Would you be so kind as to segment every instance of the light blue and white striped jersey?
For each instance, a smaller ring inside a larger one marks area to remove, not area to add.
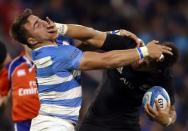
[[[57,117],[68,120],[69,121],[75,123],[78,121],[79,110],[80,110],[82,98],[82,92],[80,83],[79,78],[80,73],[76,75],[74,71],[79,68],[80,60],[83,56],[83,52],[79,50],[79,49],[67,44],[67,40],[64,44],[60,42],[59,41],[57,45],[49,45],[41,47],[32,51],[32,57],[33,61],[36,66],[37,70],[37,78],[39,95],[40,103],[41,101],[41,106],[39,114],[47,115]]]

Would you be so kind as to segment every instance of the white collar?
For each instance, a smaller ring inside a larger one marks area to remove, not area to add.
[[[39,47],[33,50],[34,51],[36,51],[42,48],[48,47],[52,47],[57,46],[59,45],[46,45]]]

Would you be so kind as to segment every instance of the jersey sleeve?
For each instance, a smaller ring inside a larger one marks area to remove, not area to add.
[[[10,88],[10,84],[8,78],[8,70],[5,68],[3,68],[0,74],[0,95],[3,96],[7,96]]]
[[[135,48],[137,44],[135,42],[133,39],[123,36],[116,35],[112,34],[107,34],[107,36],[103,45],[101,48],[102,50],[106,51],[117,50],[121,50]]]
[[[69,45],[65,45],[67,46],[59,46],[57,50],[53,53],[55,54],[53,68],[54,72],[55,71],[72,70],[80,68],[79,67],[81,58],[83,57],[83,52],[77,48],[73,46]]]

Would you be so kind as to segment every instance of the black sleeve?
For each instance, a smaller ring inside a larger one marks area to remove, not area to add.
[[[105,51],[118,50],[128,49],[135,48],[136,46],[136,45],[135,41],[127,37],[123,36],[116,35],[112,34],[107,34],[106,40],[105,41],[102,47],[100,48]]]

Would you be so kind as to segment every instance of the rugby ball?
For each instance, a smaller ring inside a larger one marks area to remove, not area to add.
[[[162,110],[166,108],[168,104],[169,102],[170,104],[170,99],[169,95],[166,90],[162,87],[158,86],[155,86],[151,88],[144,94],[143,101],[142,101],[144,108],[147,104],[148,103],[149,103],[151,107],[155,110],[156,110],[155,101],[156,99],[159,105]]]

